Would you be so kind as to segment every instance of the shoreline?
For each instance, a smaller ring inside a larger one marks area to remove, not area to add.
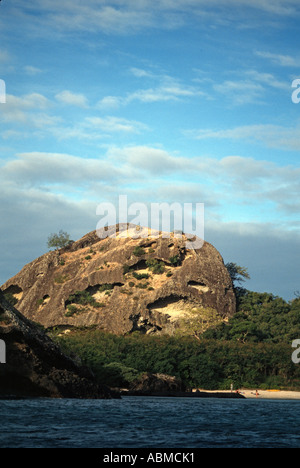
[[[262,390],[250,389],[228,390],[220,390],[194,389],[191,391],[184,392],[174,391],[157,392],[135,391],[131,391],[125,390],[121,391],[121,396],[147,396],[176,397],[199,398],[216,398],[239,399],[254,399],[258,400],[261,399],[284,400],[300,400],[300,391],[278,390]]]
[[[186,391],[167,390],[163,391],[139,390],[131,390],[124,388],[120,389],[116,389],[120,392],[121,399],[123,396],[166,397],[174,397],[197,398],[211,398],[244,399],[261,399],[284,400],[300,400],[300,391],[271,389],[266,390],[256,389],[246,389],[242,388],[234,390],[212,390],[200,388],[196,388]]]
[[[300,391],[278,390],[263,390],[257,389],[258,395],[256,395],[256,389],[242,389],[244,388],[238,390],[239,394],[243,396],[247,399],[279,399],[300,400]],[[199,391],[207,392],[211,394],[218,393],[231,393],[230,390],[205,390],[199,389]],[[233,394],[238,391],[234,390],[232,392]]]
[[[133,397],[154,397],[197,398],[195,399],[202,398],[241,399],[253,399],[260,400],[258,399],[281,400],[300,400],[300,391],[278,390],[273,389],[267,390],[245,389],[233,390],[218,390],[194,389],[191,391],[164,391],[160,392],[142,391],[131,391],[127,389],[119,389],[119,399],[126,396]],[[30,396],[11,394],[0,394],[0,400],[47,399],[67,399],[64,397],[57,397],[59,398],[40,396]],[[87,398],[90,399],[98,399],[96,398]]]

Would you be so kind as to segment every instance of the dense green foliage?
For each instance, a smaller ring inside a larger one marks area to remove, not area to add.
[[[260,343],[258,342],[273,343],[285,343],[290,344],[292,340],[300,338],[300,299],[297,298],[289,303],[280,298],[267,293],[259,293],[247,291],[238,298],[238,309],[236,314],[229,320],[228,324],[223,324],[217,328],[206,332],[205,337],[211,339],[237,341],[242,343],[249,342]]]
[[[149,258],[151,259],[146,260],[146,264],[150,271],[151,271],[155,274],[161,274],[165,271],[165,267],[164,262],[158,260],[154,258]]]
[[[117,336],[94,329],[78,331],[59,338],[60,344],[65,352],[72,352],[81,357],[83,363],[90,366],[101,381],[114,386],[126,386],[138,374],[143,372],[164,373],[181,378],[187,387],[195,387],[207,389],[229,389],[232,382],[236,389],[243,386],[251,388],[300,388],[300,367],[292,362],[291,358],[292,350],[290,343],[246,343],[242,344],[234,341],[198,340],[186,337],[179,338],[164,336],[147,336],[134,333],[127,336]]]
[[[84,291],[76,291],[71,295],[69,297],[66,303],[67,309],[65,315],[68,317],[80,312],[80,309],[73,304],[76,304],[81,306],[85,306],[90,305],[93,307],[97,308],[104,307],[104,303],[100,303],[86,290],[82,290]],[[111,289],[110,285],[103,285],[101,291]]]
[[[89,304],[94,307],[101,307],[101,304],[97,302],[93,296],[86,290],[82,290],[84,291],[75,291],[74,294],[70,295],[68,299],[67,304],[74,304],[87,305]],[[103,290],[107,290],[105,289],[100,289]],[[109,289],[111,288],[106,288]]]
[[[136,246],[133,251],[133,253],[134,255],[139,257],[140,256],[146,255],[144,254],[146,253],[145,250],[140,246]]]
[[[47,241],[48,248],[52,248],[59,249],[65,247],[71,242],[70,237],[68,233],[61,230],[60,230],[58,234],[57,233],[51,234],[48,238],[48,243]]]
[[[149,278],[149,274],[147,273],[140,274],[134,271],[133,271],[132,275],[134,275],[132,276],[138,280],[147,279]]]
[[[96,329],[77,330],[58,339],[65,352],[74,353],[80,357],[83,363],[91,367],[100,380],[114,386],[126,386],[141,372],[166,373],[181,378],[187,387],[198,387],[208,389],[229,389],[232,382],[235,387],[280,388],[300,388],[300,366],[292,362],[292,341],[300,337],[300,297],[290,302],[266,293],[262,294],[248,291],[240,298],[237,314],[227,323],[207,331],[202,336],[200,341],[191,337],[147,336],[136,333],[126,336],[118,336],[106,333]]]
[[[235,387],[262,388],[281,388],[300,389],[300,365],[292,362],[292,341],[300,338],[300,296],[289,302],[271,294],[253,292],[237,286],[249,277],[247,270],[232,263],[226,265],[232,279],[237,300],[237,313],[226,323],[219,324],[212,320],[210,328],[201,334],[195,333],[178,333],[174,336],[158,335],[142,335],[137,332],[126,336],[118,336],[104,332],[95,328],[79,330],[73,330],[69,335],[61,335],[57,338],[64,351],[79,356],[84,364],[90,366],[101,381],[113,386],[126,387],[141,373],[146,372],[169,374],[180,378],[187,388],[220,389],[229,389],[232,383]],[[159,274],[164,266],[154,259],[147,264],[153,273]],[[187,326],[192,326],[189,320]]]

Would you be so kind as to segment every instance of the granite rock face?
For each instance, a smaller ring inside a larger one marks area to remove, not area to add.
[[[62,353],[60,349],[45,333],[34,325],[6,301],[0,290],[0,339],[5,343],[6,353],[6,359],[0,363],[0,397],[21,397],[79,398],[98,399],[116,398],[120,396],[106,386],[98,383],[89,369],[80,365]]]
[[[231,279],[220,254],[211,244],[204,242],[202,248],[196,250],[187,248],[187,238],[183,234],[179,239],[170,233],[166,238],[164,233],[159,233],[158,237],[145,236],[133,239],[137,227],[128,226],[128,232],[124,235],[124,227],[116,226],[116,237],[109,236],[101,239],[96,231],[92,231],[79,240],[62,249],[48,252],[25,266],[20,272],[6,282],[2,287],[3,292],[12,296],[16,302],[16,306],[24,316],[47,327],[60,325],[69,327],[96,325],[106,331],[118,334],[124,334],[139,330],[145,333],[172,333],[178,319],[185,311],[195,307],[209,307],[215,309],[225,320],[235,313],[235,296]]]

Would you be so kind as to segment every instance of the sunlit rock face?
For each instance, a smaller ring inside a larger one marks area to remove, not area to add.
[[[127,236],[115,226],[116,235],[99,238],[97,231],[92,231],[77,241],[62,249],[46,253],[25,266],[20,272],[6,282],[2,287],[3,292],[14,298],[18,310],[27,317],[47,327],[59,325],[74,326],[88,326],[95,325],[106,331],[121,335],[137,330],[147,333],[172,333],[177,321],[186,311],[196,307],[209,307],[217,311],[225,320],[234,314],[236,305],[232,282],[229,274],[219,253],[211,244],[204,242],[201,248],[191,250],[185,234],[177,237],[172,233],[160,233],[155,237],[149,235],[138,238],[134,238],[128,226]]]

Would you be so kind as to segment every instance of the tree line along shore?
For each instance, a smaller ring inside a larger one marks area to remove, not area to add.
[[[222,390],[229,390],[232,384],[235,389],[239,388],[300,390],[300,366],[292,361],[292,341],[300,337],[300,297],[288,302],[269,293],[260,293],[244,290],[238,295],[237,312],[229,321],[209,328],[197,339],[189,334],[172,336],[162,335],[146,335],[136,332],[123,336],[107,333],[94,327],[78,329],[69,329],[67,334],[58,328],[51,330],[51,335],[58,341],[64,352],[78,356],[83,364],[88,365],[102,382],[114,387],[127,387],[141,374],[146,372],[167,374],[180,378],[186,388],[196,388]]]

